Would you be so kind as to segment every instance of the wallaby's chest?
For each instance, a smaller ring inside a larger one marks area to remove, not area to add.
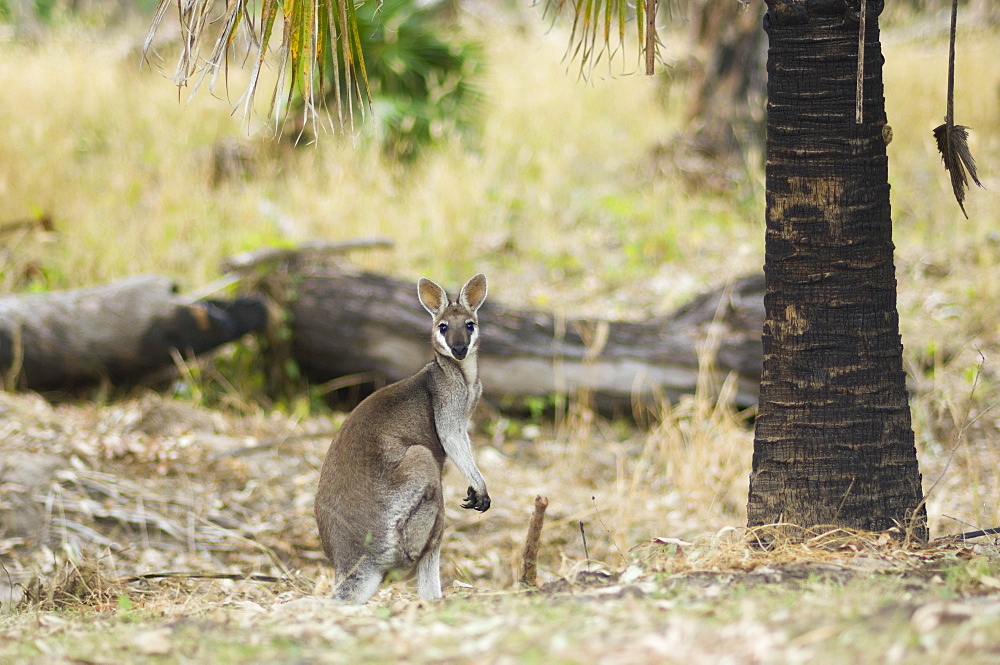
[[[478,391],[463,384],[455,389],[444,393],[440,393],[434,396],[435,410],[435,416],[439,418],[468,420],[478,401]]]
[[[466,417],[467,419],[471,418],[476,407],[482,391],[481,383],[477,380],[473,385],[467,389],[466,408]]]
[[[481,389],[478,385],[469,386],[462,382],[454,382],[448,390],[440,391],[436,390],[432,393],[432,397],[435,422],[439,435],[443,436],[465,430],[478,400]]]

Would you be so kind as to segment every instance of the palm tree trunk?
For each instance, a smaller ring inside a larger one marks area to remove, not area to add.
[[[916,538],[927,538],[926,519],[905,383],[896,303],[886,147],[887,139],[876,1],[869,1],[864,49],[864,91],[861,123],[856,122],[859,20],[844,13],[845,4],[816,0],[768,0],[768,120],[767,131],[764,363],[748,505],[748,526],[789,523],[801,526],[834,525],[877,532],[898,525],[912,528]]]

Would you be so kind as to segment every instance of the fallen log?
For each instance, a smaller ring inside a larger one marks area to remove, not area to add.
[[[163,276],[143,275],[84,289],[25,295],[0,296],[0,370],[4,374],[6,387],[46,391],[64,389],[105,380],[121,383],[140,382],[151,373],[173,364],[173,353],[199,354],[266,326],[267,318],[264,302],[258,298],[192,301],[177,294],[170,280]]]
[[[513,310],[491,297],[481,311],[484,339],[479,357],[486,398],[499,405],[527,398],[551,398],[555,393],[588,397],[600,409],[627,412],[639,403],[664,399],[673,401],[709,382],[733,378],[735,405],[743,407],[756,404],[762,354],[760,336],[763,319],[763,278],[758,276],[742,279],[699,297],[671,315],[633,322],[559,318],[551,313]],[[231,300],[196,300],[176,294],[170,279],[159,276],[140,276],[85,289],[0,298],[0,367],[6,387],[50,391],[106,380],[118,383],[138,383],[173,365],[174,353],[199,354],[266,327],[268,316],[262,299],[256,296]],[[279,258],[282,301],[289,314],[289,351],[304,375],[312,381],[344,386],[344,376],[358,375],[375,384],[396,381],[414,372],[430,358],[426,315],[417,304],[414,284],[372,273],[354,274],[329,265],[300,267],[296,256]],[[237,272],[256,274],[259,266],[252,262]]]
[[[545,312],[515,310],[497,303],[503,297],[492,294],[479,313],[483,336],[479,357],[485,398],[497,404],[510,397],[550,397],[557,393],[588,396],[599,409],[629,413],[639,403],[663,399],[675,401],[683,394],[692,394],[706,378],[719,384],[729,376],[735,383],[734,402],[741,407],[756,405],[762,360],[763,276],[741,279],[702,296],[670,315],[633,322],[560,318]],[[333,267],[298,269],[292,264],[286,277],[293,286],[288,303],[291,353],[304,375],[314,382],[326,382],[348,375],[376,373],[388,383],[408,376],[430,359],[428,319],[417,301],[415,285],[378,274],[349,274]]]

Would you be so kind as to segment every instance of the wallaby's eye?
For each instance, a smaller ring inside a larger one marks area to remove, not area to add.
[[[438,328],[441,333],[443,334],[447,332],[448,328],[448,324],[443,322],[438,324]]]
[[[475,323],[471,321],[470,321],[466,323],[466,327],[469,332],[471,332],[475,330]]]

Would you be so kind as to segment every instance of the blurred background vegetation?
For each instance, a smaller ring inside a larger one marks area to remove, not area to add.
[[[627,57],[601,63],[581,81],[578,65],[564,60],[570,25],[547,19],[527,1],[384,2],[382,24],[371,23],[368,61],[374,116],[356,127],[306,126],[289,117],[283,130],[267,117],[267,98],[246,119],[232,113],[248,75],[234,58],[225,82],[193,95],[171,83],[179,31],[163,24],[149,66],[139,67],[153,2],[0,0],[0,294],[80,287],[149,271],[166,275],[188,292],[217,280],[222,260],[240,251],[317,241],[389,236],[395,247],[351,254],[352,265],[415,281],[422,274],[454,287],[479,270],[489,275],[491,297],[513,306],[542,308],[569,315],[636,319],[666,313],[708,288],[762,269],[764,224],[761,2],[720,4],[689,0],[663,9],[662,72],[646,78]],[[1000,518],[995,499],[1000,420],[996,416],[1000,338],[1000,204],[996,157],[1000,152],[1000,70],[992,64],[1000,45],[1000,11],[993,0],[970,0],[960,9],[955,120],[972,128],[971,141],[985,189],[970,192],[966,220],[956,204],[930,132],[944,117],[948,43],[945,1],[890,2],[882,19],[887,114],[894,133],[889,153],[901,325],[924,483],[940,483],[929,508],[934,529],[946,513],[989,527]],[[584,476],[598,447],[608,459],[601,476],[574,479],[584,493],[613,483],[621,501],[607,519],[610,524],[655,526],[646,510],[663,513],[653,494],[678,504],[669,510],[699,512],[698,526],[741,522],[752,435],[745,419],[697,401],[665,406],[650,431],[636,436],[570,406],[553,430],[538,434],[543,404],[529,424],[496,417],[485,433],[505,456],[528,440],[526,474],[556,467]],[[190,369],[176,396],[245,414],[264,407],[243,346]],[[566,446],[533,445],[548,435]],[[557,458],[550,468],[531,456]]]
[[[178,30],[167,25],[157,35],[150,65],[140,68],[140,51],[154,3],[102,0],[0,0],[0,195],[4,203],[0,287],[6,292],[76,287],[144,272],[164,273],[190,291],[218,277],[220,260],[239,251],[316,239],[335,240],[381,235],[394,239],[395,248],[354,254],[355,265],[414,279],[423,273],[456,284],[478,269],[491,275],[491,292],[505,302],[584,315],[637,318],[669,311],[699,291],[761,268],[763,241],[763,41],[758,30],[764,4],[678,2],[663,11],[662,73],[642,77],[630,55],[598,65],[584,81],[565,56],[569,26],[522,2],[390,0],[361,8],[374,111],[355,129],[320,125],[306,137],[285,129],[280,140],[266,114],[267,100],[245,119],[231,112],[248,74],[231,61],[227,82],[193,95],[171,84]],[[995,340],[997,189],[992,161],[1000,136],[998,73],[988,63],[999,33],[995,3],[971,0],[960,10],[957,119],[970,127],[986,190],[970,193],[970,220],[961,218],[929,133],[944,114],[947,22],[943,0],[893,2],[882,17],[887,108],[895,138],[889,149],[905,344],[913,361],[923,366],[954,357],[973,340],[984,350]]]

